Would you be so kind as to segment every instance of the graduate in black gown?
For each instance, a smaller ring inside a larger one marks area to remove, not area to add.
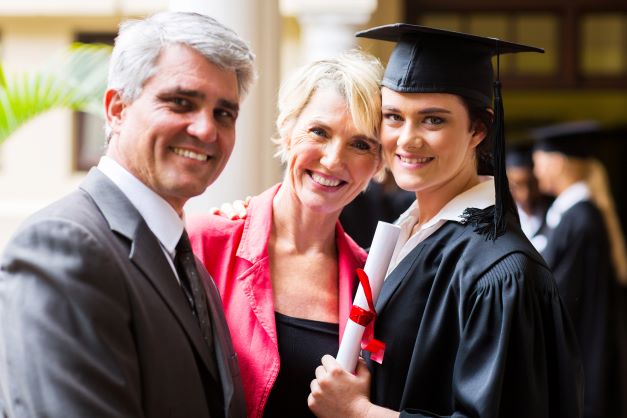
[[[387,344],[382,364],[369,360],[359,363],[355,375],[343,370],[332,356],[324,356],[312,383],[308,404],[318,417],[479,417],[569,418],[582,416],[582,371],[575,334],[550,269],[523,234],[508,187],[504,158],[503,115],[499,84],[494,85],[491,57],[496,54],[542,50],[502,41],[406,24],[395,24],[367,30],[357,36],[398,42],[388,62],[382,85],[382,121],[381,138],[385,162],[401,188],[415,192],[417,200],[399,220],[402,232],[376,305],[375,337]],[[494,169],[494,177],[482,177]]]
[[[546,213],[551,202],[550,198],[546,195],[541,193],[538,187],[537,180],[533,172],[532,143],[521,143],[507,147],[506,158],[506,168],[510,191],[517,208],[522,230],[537,250],[541,252],[546,245],[545,227]]]
[[[573,321],[581,350],[585,377],[584,394],[584,414],[585,418],[624,417],[627,413],[624,404],[627,400],[625,381],[625,330],[624,292],[617,279],[627,280],[627,257],[619,225],[612,222],[618,222],[600,162],[591,157],[596,140],[602,133],[595,122],[582,121],[551,125],[534,131],[537,141],[534,152],[535,169],[541,190],[556,197],[547,214],[547,243],[542,254],[553,271],[561,296]]]

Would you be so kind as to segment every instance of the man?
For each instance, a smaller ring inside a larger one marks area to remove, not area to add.
[[[239,371],[217,291],[205,270],[186,251],[187,236],[183,221],[183,206],[188,199],[203,192],[219,175],[233,150],[239,102],[254,78],[253,56],[247,45],[232,31],[209,17],[188,13],[163,12],[143,20],[123,23],[113,51],[105,100],[108,148],[97,169],[92,169],[78,190],[30,218],[7,246],[0,265],[0,385],[6,415],[20,417],[243,417],[245,413]],[[207,287],[206,294],[198,284],[204,282]]]

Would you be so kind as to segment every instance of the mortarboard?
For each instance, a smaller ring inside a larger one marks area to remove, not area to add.
[[[506,148],[506,167],[516,167],[531,168],[533,167],[532,152],[532,144],[520,144],[508,146]]]
[[[557,152],[571,157],[584,158],[592,157],[593,146],[590,142],[599,137],[601,133],[599,122],[586,120],[560,123],[533,129],[531,135],[535,142],[533,149],[549,152]]]
[[[493,142],[493,160],[495,184],[495,206],[489,214],[488,211],[469,208],[465,216],[474,225],[484,224],[476,229],[479,233],[486,234],[488,238],[495,239],[505,231],[505,213],[509,208],[515,213],[505,170],[504,114],[500,89],[498,58],[500,54],[523,52],[537,52],[544,53],[543,49],[504,41],[497,39],[409,24],[399,23],[371,28],[357,33],[357,37],[396,42],[396,45],[389,59],[381,85],[397,92],[410,93],[446,93],[455,94],[477,102],[494,110],[494,123],[490,134]],[[495,78],[492,63],[492,56],[497,56],[497,69]]]

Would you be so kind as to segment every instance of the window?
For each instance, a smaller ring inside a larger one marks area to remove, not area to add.
[[[101,117],[88,113],[82,112],[75,112],[74,117],[74,170],[81,171],[89,170],[93,166],[97,164],[105,149],[104,122],[104,115]],[[86,43],[102,43],[112,45],[116,34],[114,33],[81,33],[76,36],[76,41]]]
[[[627,2],[618,2],[610,0],[573,0],[566,2],[555,0],[536,0],[501,2],[494,0],[470,0],[462,2],[453,0],[405,0],[407,21],[414,23],[505,39],[509,41],[543,47],[546,54],[510,54],[500,58],[501,77],[511,86],[517,87],[606,88],[627,88]]]

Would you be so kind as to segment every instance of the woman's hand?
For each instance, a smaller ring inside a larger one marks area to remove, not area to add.
[[[308,398],[308,407],[319,417],[366,417],[368,410],[372,405],[369,400],[368,395],[370,388],[370,373],[364,362],[360,357],[355,375],[344,370],[333,356],[325,355],[322,359],[322,365],[318,366],[315,371],[316,378],[310,383],[311,392]]]
[[[222,216],[229,219],[234,220],[241,219],[245,219],[247,215],[247,208],[249,204],[251,198],[249,195],[244,201],[240,200],[236,200],[231,203],[224,203],[219,207],[221,208],[213,207],[210,209],[210,213],[216,215]]]

